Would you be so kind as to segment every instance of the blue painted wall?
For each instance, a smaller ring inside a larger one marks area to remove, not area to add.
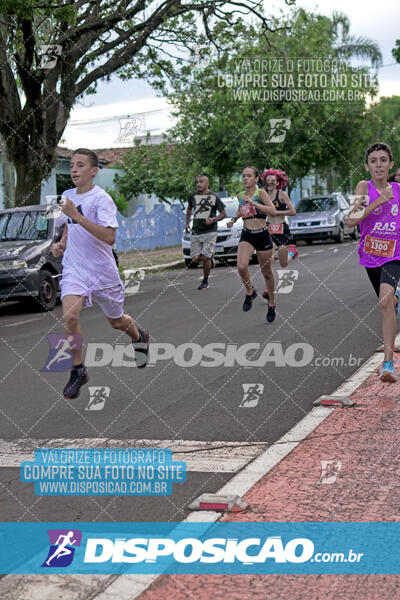
[[[135,214],[128,218],[118,213],[117,217],[119,225],[117,232],[116,242],[117,250],[120,252],[132,250],[142,250],[175,245],[180,244],[183,230],[185,225],[185,214],[180,205],[172,205],[168,212],[164,204],[157,205],[146,215],[145,205],[138,205]]]

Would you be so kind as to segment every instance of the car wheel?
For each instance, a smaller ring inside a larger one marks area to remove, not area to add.
[[[335,241],[338,243],[343,243],[344,239],[344,232],[343,227],[341,224],[339,227],[339,232],[337,236],[335,237]]]
[[[43,311],[49,311],[53,310],[56,304],[57,300],[57,285],[50,272],[46,270],[41,270],[39,276],[39,293],[38,298],[34,299],[36,300],[38,310]]]
[[[191,263],[191,259],[189,259],[185,258],[184,260],[187,267],[189,267]]]
[[[311,239],[307,240],[305,240],[307,245],[311,245],[313,244],[313,240]]]

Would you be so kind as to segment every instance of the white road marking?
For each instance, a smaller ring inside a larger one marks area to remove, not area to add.
[[[40,318],[42,317],[37,317],[35,318],[34,318],[17,322],[13,323],[6,324],[5,327],[11,327],[28,323],[42,319]]]
[[[57,448],[64,449],[93,449],[104,448],[127,449],[146,449],[151,448],[172,450],[174,460],[186,461],[187,470],[192,472],[225,473],[236,473],[261,453],[268,444],[261,442],[235,442],[215,441],[211,442],[179,440],[143,440],[99,438],[87,438],[75,439],[62,438],[58,439],[20,439],[13,441],[0,440],[0,467],[19,467],[22,461],[34,460],[34,451],[40,448],[53,449]]]
[[[184,262],[184,258],[182,256],[182,259],[168,263],[159,264],[150,266],[146,266],[138,267],[135,269],[130,269],[124,270],[124,273],[129,272],[136,272],[140,270],[145,271],[151,271],[175,266],[180,264]]]
[[[23,597],[32,600],[49,600],[54,597],[54,592],[64,593],[68,589],[68,600],[78,600],[89,595],[84,592],[90,588],[92,600],[136,600],[160,575],[158,574],[141,574],[137,575],[104,576],[94,575],[53,575],[50,583],[47,575],[6,575],[0,582],[0,595],[8,600],[19,600]],[[260,454],[216,493],[245,495],[248,490],[286,456],[336,408],[320,407],[313,409],[296,425],[280,439]],[[343,384],[331,394],[337,396],[347,396],[356,390],[369,376],[382,361],[382,353],[376,353]],[[211,524],[220,519],[220,513],[213,511],[193,511],[183,522],[207,522]],[[185,442],[189,444],[213,444],[206,442]],[[400,333],[395,340],[396,345],[400,345]],[[180,449],[182,456],[185,450]],[[224,442],[226,449],[229,444]]]

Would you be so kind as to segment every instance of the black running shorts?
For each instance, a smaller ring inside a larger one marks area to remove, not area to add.
[[[391,285],[396,288],[399,282],[400,278],[400,260],[392,260],[394,261],[389,261],[378,267],[366,267],[367,274],[371,282],[378,297],[379,297],[380,284],[385,283]]]
[[[273,247],[272,239],[267,229],[262,230],[258,230],[254,232],[244,227],[241,234],[240,242],[246,241],[254,247],[256,251],[264,251],[271,250]]]

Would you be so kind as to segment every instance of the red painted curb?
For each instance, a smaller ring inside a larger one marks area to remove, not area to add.
[[[232,522],[307,521],[365,521],[400,521],[400,384],[383,384],[374,372],[350,397],[358,406],[344,409],[337,408],[304,440],[283,460],[254,485],[243,498],[250,506],[246,512],[226,515],[222,520]],[[391,600],[400,597],[400,575],[251,575],[221,576],[177,575],[159,577],[150,588],[140,595],[140,600],[155,600],[159,598],[178,600],[197,598],[201,600],[243,600],[248,598],[261,600]],[[321,461],[335,461],[330,473],[322,472]]]

